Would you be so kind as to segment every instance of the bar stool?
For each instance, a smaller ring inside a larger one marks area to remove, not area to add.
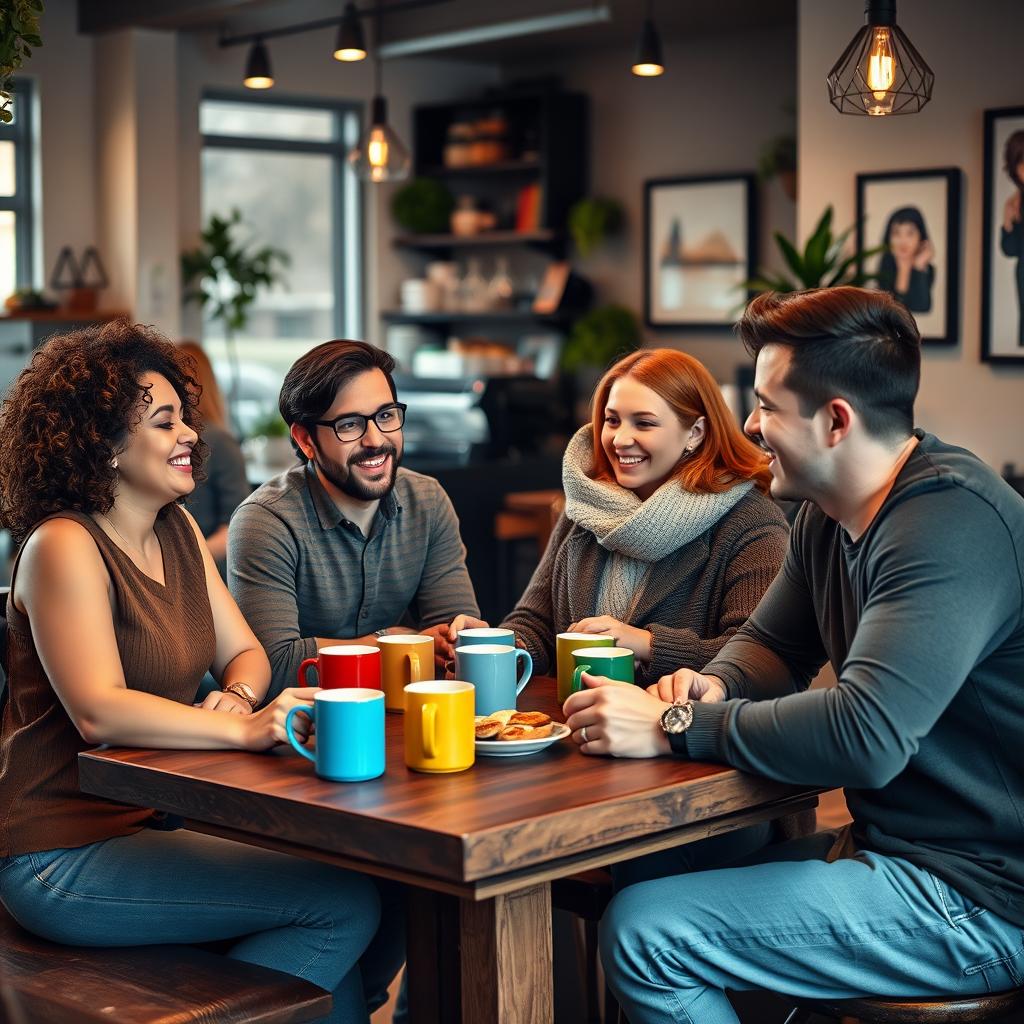
[[[1024,1008],[1024,987],[1004,992],[960,998],[887,999],[870,997],[839,1000],[802,1000],[790,1014],[784,1024],[803,1024],[814,1014],[845,1022],[858,1022],[862,1024],[973,1024],[977,1022],[994,1021],[1010,1013]]]

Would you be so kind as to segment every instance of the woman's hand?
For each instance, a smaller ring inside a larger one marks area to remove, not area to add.
[[[249,704],[233,693],[216,690],[208,694],[199,707],[209,710],[246,715],[252,714],[252,710]]]
[[[643,758],[672,753],[669,741],[660,724],[661,716],[669,705],[636,686],[621,684],[603,677],[582,673],[582,680],[586,688],[569,696],[563,706],[566,723],[572,731],[572,737],[584,754],[607,754],[619,757]]]
[[[315,694],[320,691],[317,687],[287,688],[265,707],[251,714],[243,724],[243,748],[252,751],[263,751],[288,740],[284,725],[286,717],[291,708],[297,705],[311,707]],[[304,743],[312,732],[312,716],[299,714],[293,718],[293,730],[297,738]]]
[[[1021,220],[1021,191],[1015,190],[1013,194],[1008,199],[1004,207],[1003,224],[1003,229],[1008,232],[1012,231],[1015,224]]]
[[[588,617],[570,625],[568,632],[590,633],[597,635],[611,635],[617,645],[633,651],[635,656],[642,662],[647,663],[651,659],[652,636],[649,631],[623,623],[610,616],[605,615]]]
[[[670,675],[662,676],[657,683],[647,688],[648,693],[666,703],[677,701],[696,700],[709,703],[725,700],[727,696],[725,685],[720,678],[710,675],[701,674],[689,669],[683,668]]]
[[[920,246],[913,259],[913,268],[921,272],[926,271],[928,267],[932,262],[935,256],[935,250],[931,240],[925,240]]]

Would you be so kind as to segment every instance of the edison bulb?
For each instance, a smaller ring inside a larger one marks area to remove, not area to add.
[[[865,105],[868,113],[874,115],[883,115],[891,112],[895,101],[895,93],[891,91],[896,79],[897,64],[892,44],[891,31],[889,27],[879,26],[874,28],[871,47],[867,59],[864,78],[872,98],[865,97]]]

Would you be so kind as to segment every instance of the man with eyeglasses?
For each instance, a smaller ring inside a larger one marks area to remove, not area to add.
[[[465,564],[465,552],[452,503],[436,480],[400,467],[406,406],[398,401],[393,378],[394,360],[385,352],[363,342],[338,340],[323,343],[301,357],[286,374],[278,403],[302,462],[264,484],[238,508],[229,526],[228,584],[245,617],[267,651],[273,674],[268,699],[296,682],[299,664],[323,647],[342,642],[371,642],[383,634],[423,632],[433,635],[438,662],[450,659],[456,631],[467,625],[483,625]]]

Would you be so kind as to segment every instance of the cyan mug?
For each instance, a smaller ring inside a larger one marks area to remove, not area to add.
[[[346,782],[365,781],[382,775],[385,769],[385,704],[383,691],[363,688],[338,688],[316,692],[312,709],[305,705],[297,705],[290,709],[285,719],[285,730],[290,743],[301,755],[314,762],[317,776],[331,781]],[[313,719],[316,732],[316,754],[310,752],[296,737],[293,730],[293,716],[303,711]]]
[[[532,674],[532,657],[528,652],[508,645],[485,644],[456,647],[456,674],[459,679],[473,684],[475,688],[475,715],[488,715],[500,710],[515,708],[517,696],[524,689]]]

